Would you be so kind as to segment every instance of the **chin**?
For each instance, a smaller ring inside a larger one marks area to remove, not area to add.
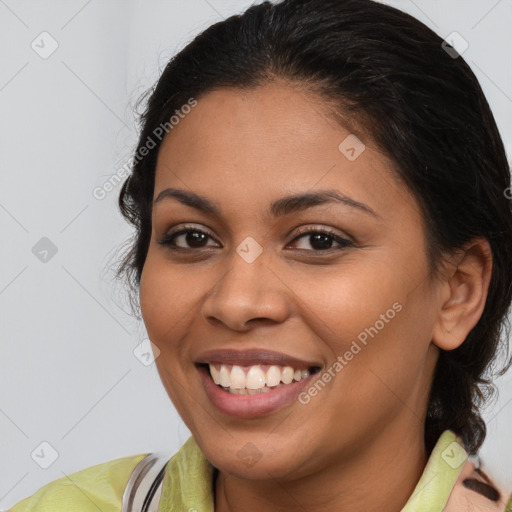
[[[292,480],[298,476],[298,469],[303,467],[308,459],[307,454],[298,453],[294,443],[290,443],[290,446],[283,445],[282,440],[276,439],[274,443],[267,438],[267,434],[263,434],[259,437],[252,435],[243,440],[236,439],[229,448],[214,444],[209,450],[208,446],[202,447],[202,451],[211,463],[222,472],[236,478],[251,480],[266,480],[273,478]]]

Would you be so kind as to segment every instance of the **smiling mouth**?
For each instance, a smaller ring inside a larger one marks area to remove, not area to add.
[[[238,395],[254,395],[270,392],[281,387],[288,386],[307,378],[320,370],[320,367],[314,366],[306,368],[294,368],[290,366],[271,365],[265,364],[246,366],[227,364],[208,364],[204,363],[198,365],[206,369],[207,373],[217,386],[227,393]]]

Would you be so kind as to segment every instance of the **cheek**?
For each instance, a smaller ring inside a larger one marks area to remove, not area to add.
[[[201,269],[193,265],[181,265],[170,262],[165,255],[150,249],[141,275],[140,286],[140,302],[142,315],[149,339],[159,347],[162,355],[162,360],[169,361],[174,366],[185,358],[190,347],[190,343],[186,342],[187,336],[195,330],[200,324],[201,307],[209,291],[214,287],[219,275],[207,267]]]
[[[167,337],[173,334],[173,326],[177,325],[180,318],[183,318],[190,306],[187,302],[187,298],[183,293],[182,277],[178,271],[172,271],[168,263],[163,262],[160,258],[153,256],[150,251],[146,260],[140,280],[140,301],[142,316],[150,339],[159,346],[166,341]]]
[[[343,355],[346,362],[338,385],[346,388],[346,409],[356,412],[361,404],[376,417],[383,415],[391,417],[395,414],[413,414],[421,418],[424,397],[430,381],[432,366],[430,357],[432,320],[428,305],[416,297],[402,295],[399,301],[393,300],[401,294],[390,293],[387,300],[382,301],[380,308],[372,309],[372,314],[366,317],[357,334],[351,338],[350,347],[345,344],[346,350]]]
[[[184,388],[190,380],[186,373],[194,371],[187,358],[186,345],[182,342],[189,328],[194,315],[194,308],[189,299],[189,294],[185,293],[187,289],[187,280],[177,268],[170,265],[166,259],[149,251],[141,276],[140,285],[140,302],[142,315],[149,339],[157,346],[160,352],[155,362],[163,384],[171,400],[182,418],[189,424],[190,420],[189,404],[187,406],[187,393],[183,393]]]
[[[400,289],[400,285],[395,276],[383,272],[383,268],[378,265],[370,265],[366,264],[362,270],[355,265],[349,265],[340,268],[335,272],[330,271],[323,275],[316,273],[313,286],[310,279],[302,279],[297,275],[293,281],[293,289],[296,296],[301,298],[302,308],[301,314],[309,317],[308,323],[318,326],[317,332],[323,333],[331,346],[338,354],[348,349],[351,340],[355,339],[368,328],[379,322],[378,329],[382,330],[383,323],[379,316],[388,313],[386,319],[393,321],[398,312],[392,307],[403,295]]]
[[[355,397],[359,394],[392,394],[380,380],[399,390],[406,384],[413,385],[424,365],[430,342],[434,320],[431,297],[426,286],[420,286],[411,294],[411,283],[416,283],[421,269],[406,268],[406,262],[395,267],[403,269],[391,273],[389,265],[376,263],[372,265],[365,265],[363,273],[352,267],[345,274],[342,270],[335,280],[331,274],[315,280],[315,286],[295,285],[296,295],[304,298],[304,305],[300,314],[310,326],[314,326],[315,333],[327,347],[333,362],[341,355],[343,359],[343,369],[339,374],[345,374],[338,382],[351,386],[356,384]],[[303,282],[298,278],[297,283]]]

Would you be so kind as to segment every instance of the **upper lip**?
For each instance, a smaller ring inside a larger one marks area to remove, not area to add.
[[[320,364],[291,356],[283,353],[262,349],[250,349],[246,350],[226,349],[220,349],[216,350],[211,350],[203,353],[196,359],[196,364],[228,364],[244,366],[249,366],[261,364],[268,365],[290,366],[296,369],[307,369],[313,367],[320,367]]]

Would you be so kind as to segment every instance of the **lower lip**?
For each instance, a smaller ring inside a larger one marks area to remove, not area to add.
[[[268,392],[252,395],[236,395],[229,392],[225,391],[214,382],[205,366],[199,366],[198,369],[206,393],[213,404],[223,413],[227,415],[242,418],[252,418],[274,412],[286,406],[296,399],[306,385],[316,376],[318,372],[296,382],[282,386]]]

